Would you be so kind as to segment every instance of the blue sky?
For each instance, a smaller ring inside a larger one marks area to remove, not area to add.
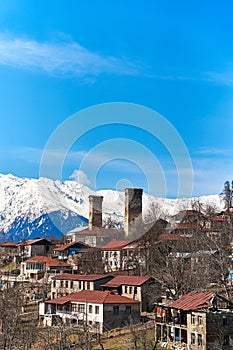
[[[51,135],[72,115],[94,105],[113,102],[122,102],[141,105],[158,112],[171,124],[183,140],[192,161],[193,177],[193,195],[221,193],[224,181],[233,179],[232,163],[233,97],[233,24],[232,19],[233,1],[152,1],[127,0],[67,1],[0,0],[0,114],[1,118],[0,139],[1,154],[0,172],[4,174],[11,173],[17,176],[38,178],[40,174],[41,156]],[[101,189],[105,188],[122,189],[127,186],[143,187],[145,191],[156,195],[177,196],[179,171],[175,174],[176,166],[167,147],[147,131],[131,125],[101,125],[101,116],[96,115],[100,125],[82,134],[69,149],[61,171],[61,180],[77,179],[93,188]],[[153,176],[156,187],[147,186]],[[154,160],[159,164],[151,166],[149,176],[148,167]],[[88,167],[83,166],[85,159],[89,159]],[[149,163],[149,152],[154,159]],[[53,149],[54,157],[58,150]]]

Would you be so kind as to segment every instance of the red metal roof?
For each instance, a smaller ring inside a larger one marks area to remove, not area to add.
[[[10,249],[10,247],[14,248],[18,247],[16,246],[18,245],[12,242],[6,242],[2,244],[1,243],[1,247],[9,247]]]
[[[119,294],[111,294],[111,292],[107,291],[85,290],[82,291],[70,294],[69,295],[54,299],[46,301],[46,303],[51,304],[59,304],[61,305],[70,302],[82,302],[87,303],[108,304],[132,304],[139,303],[139,301],[118,295]]]
[[[19,243],[16,245],[21,246],[32,245],[40,242],[41,241],[45,241],[50,244],[52,244],[51,242],[44,238],[40,238],[32,240],[27,240]]]
[[[87,247],[87,248],[90,247],[85,244],[80,242],[75,241],[77,242],[72,242],[68,244],[63,245],[59,247],[52,249],[55,251],[63,251],[69,248],[77,245]]]
[[[94,281],[102,279],[107,277],[109,275],[93,274],[70,274],[66,273],[68,274],[63,274],[57,275],[51,278],[54,280],[66,280],[83,281]]]
[[[120,275],[116,276],[111,280],[102,286],[111,287],[118,287],[122,285],[136,286],[140,286],[144,284],[150,277],[146,276],[123,276]]]
[[[223,222],[225,221],[225,218],[220,216],[216,216],[208,218],[212,221],[216,221]]]
[[[169,307],[177,309],[180,309],[185,311],[194,310],[205,308],[208,308],[212,306],[211,302],[214,296],[214,292],[207,292],[203,291],[205,292],[191,292],[187,294],[182,296],[177,300],[168,305],[170,306]]]
[[[102,250],[116,250],[121,249],[131,242],[130,240],[114,240],[107,243],[107,244],[101,247]]]
[[[26,260],[26,263],[34,262],[39,263],[45,263],[46,265],[46,267],[57,267],[55,266],[62,267],[71,267],[71,265],[67,263],[59,261],[59,260],[51,258],[52,257],[42,256],[37,256],[30,258]]]
[[[135,241],[131,242],[122,248],[123,249],[133,249],[140,248],[140,242],[136,242]]]

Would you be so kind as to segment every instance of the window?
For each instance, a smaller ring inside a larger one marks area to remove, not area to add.
[[[200,334],[198,334],[198,345],[202,345],[202,335]]]
[[[54,279],[53,284],[53,288],[57,287],[56,286],[56,281]]]
[[[198,316],[198,324],[201,325],[203,324],[202,316]]]
[[[191,344],[195,344],[195,333],[191,333]]]
[[[60,287],[62,288],[64,285],[64,281],[62,279],[60,282]]]
[[[194,325],[195,325],[195,315],[191,315],[191,324]]]
[[[132,294],[132,287],[129,287],[129,294]]]
[[[89,313],[92,313],[93,311],[93,306],[91,305],[89,305]]]
[[[82,283],[83,282],[79,281],[79,289],[82,289]]]
[[[70,288],[73,289],[73,281],[70,281]]]
[[[77,304],[72,304],[72,312],[77,312]]]
[[[137,287],[135,287],[134,289],[134,293],[136,296],[137,292]]]
[[[99,314],[99,306],[95,306],[95,314]]]
[[[66,281],[65,284],[66,288],[68,288],[68,281]]]
[[[228,325],[228,321],[227,317],[223,317],[222,322],[223,326],[227,326]]]
[[[90,288],[90,284],[89,280],[86,284],[86,289],[89,290]]]
[[[113,306],[113,314],[115,315],[119,315],[119,306]]]
[[[83,313],[85,312],[85,304],[78,304],[78,312]]]
[[[224,341],[223,345],[226,346],[230,346],[230,336],[229,335],[225,335],[224,337]]]
[[[126,315],[130,315],[131,313],[131,306],[126,306],[125,313]]]

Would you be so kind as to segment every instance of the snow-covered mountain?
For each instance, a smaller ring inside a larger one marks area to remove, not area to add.
[[[103,190],[95,192],[89,188],[74,181],[59,182],[44,178],[39,179],[19,178],[12,175],[0,175],[0,240],[12,240],[19,241],[28,237],[32,238],[46,236],[58,236],[71,230],[78,226],[86,226],[88,222],[89,202],[89,195],[94,194],[103,195],[103,208],[104,218],[111,216],[117,217],[123,223],[124,211],[124,193],[111,190]],[[146,219],[155,214],[159,217],[167,217],[173,215],[181,210],[190,208],[194,198],[190,199],[176,199],[156,198],[147,194],[143,194],[143,217]],[[199,202],[205,205],[213,205],[219,210],[223,210],[224,204],[219,195],[198,197]]]

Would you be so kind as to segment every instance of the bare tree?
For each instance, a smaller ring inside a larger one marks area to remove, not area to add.
[[[21,286],[15,286],[3,290],[0,296],[0,326],[1,330],[0,337],[0,349],[5,350],[12,349],[27,350],[31,349],[36,337],[38,321],[34,313],[29,313],[25,314],[23,311],[24,303],[24,295],[23,290]]]
[[[225,207],[228,211],[233,205],[233,181],[231,181],[231,183],[228,181],[227,180],[224,184],[224,186],[223,190],[221,194],[223,197],[225,203]]]

